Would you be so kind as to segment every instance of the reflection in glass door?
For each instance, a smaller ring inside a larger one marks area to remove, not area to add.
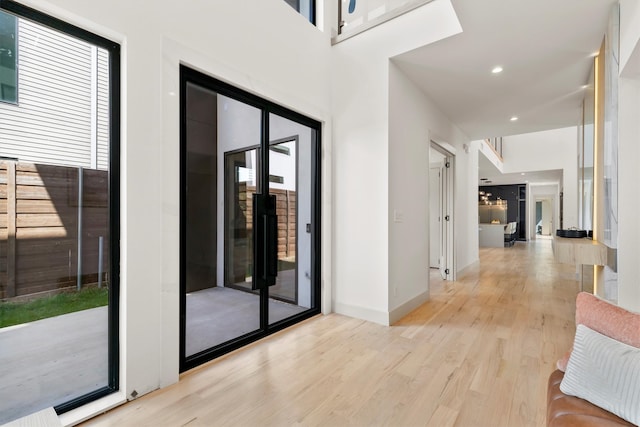
[[[319,312],[319,280],[316,267],[320,251],[314,238],[319,232],[317,177],[318,123],[293,113],[194,71],[181,67],[181,300],[181,370],[185,370],[260,338]]]
[[[184,196],[186,226],[184,279],[186,304],[185,356],[189,357],[260,329],[260,305],[258,296],[244,292],[246,279],[251,279],[252,261],[251,257],[252,237],[247,222],[247,188],[255,188],[257,176],[251,165],[255,165],[255,149],[244,150],[244,148],[259,145],[261,114],[260,110],[193,83],[186,83],[185,147],[186,189]],[[218,191],[218,165],[218,155],[229,151],[236,154],[226,158],[233,164],[225,174],[231,174],[223,191]],[[228,281],[222,282],[223,269],[217,267],[223,258]],[[223,219],[228,223],[223,232],[218,232]]]
[[[251,149],[225,153],[225,242],[224,246],[225,252],[225,263],[224,282],[226,287],[248,291],[252,291],[253,253],[253,205],[252,200],[256,190],[256,180],[257,174],[255,170],[257,149]]]
[[[276,114],[270,114],[269,119],[270,142],[269,159],[269,193],[276,197],[276,212],[278,216],[277,250],[278,266],[278,274],[275,285],[269,288],[269,297],[273,302],[269,317],[270,324],[274,323],[286,318],[293,309],[301,313],[315,305],[312,278],[312,213],[313,209],[312,196],[312,177],[314,170],[314,153],[316,137],[316,131],[312,128]]]

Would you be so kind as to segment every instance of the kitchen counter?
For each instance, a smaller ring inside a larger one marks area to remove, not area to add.
[[[504,228],[506,224],[501,224],[479,223],[479,247],[504,247]]]

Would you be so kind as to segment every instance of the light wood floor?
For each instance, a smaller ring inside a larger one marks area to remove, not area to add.
[[[481,263],[466,270],[455,283],[432,282],[432,299],[391,328],[335,314],[317,317],[185,374],[178,384],[142,397],[90,421],[86,425],[109,426],[288,426],[293,425],[352,426],[541,426],[545,424],[546,382],[557,360],[573,341],[575,300],[579,287],[573,267],[554,264],[550,240],[518,244],[510,248],[481,249]]]

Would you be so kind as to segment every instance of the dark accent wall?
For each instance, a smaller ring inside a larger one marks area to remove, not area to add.
[[[507,222],[518,222],[518,227],[516,233],[520,240],[526,240],[526,230],[524,226],[526,223],[526,210],[522,207],[519,209],[520,204],[525,205],[523,198],[521,203],[520,187],[524,186],[526,184],[515,184],[512,185],[479,186],[479,190],[487,193],[491,193],[490,200],[495,201],[499,197],[503,200],[507,200]]]

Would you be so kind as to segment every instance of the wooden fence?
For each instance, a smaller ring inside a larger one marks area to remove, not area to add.
[[[108,261],[108,175],[105,171],[7,161],[0,161],[0,299],[21,298],[50,293],[76,287],[78,280],[78,263],[81,263],[80,280],[82,286],[98,282],[98,271],[102,272],[102,280],[106,285]],[[100,240],[102,240],[102,266],[98,266]],[[82,171],[82,188],[79,188],[80,171]],[[80,244],[82,257],[78,260],[78,248]],[[82,223],[80,232],[77,224]]]

